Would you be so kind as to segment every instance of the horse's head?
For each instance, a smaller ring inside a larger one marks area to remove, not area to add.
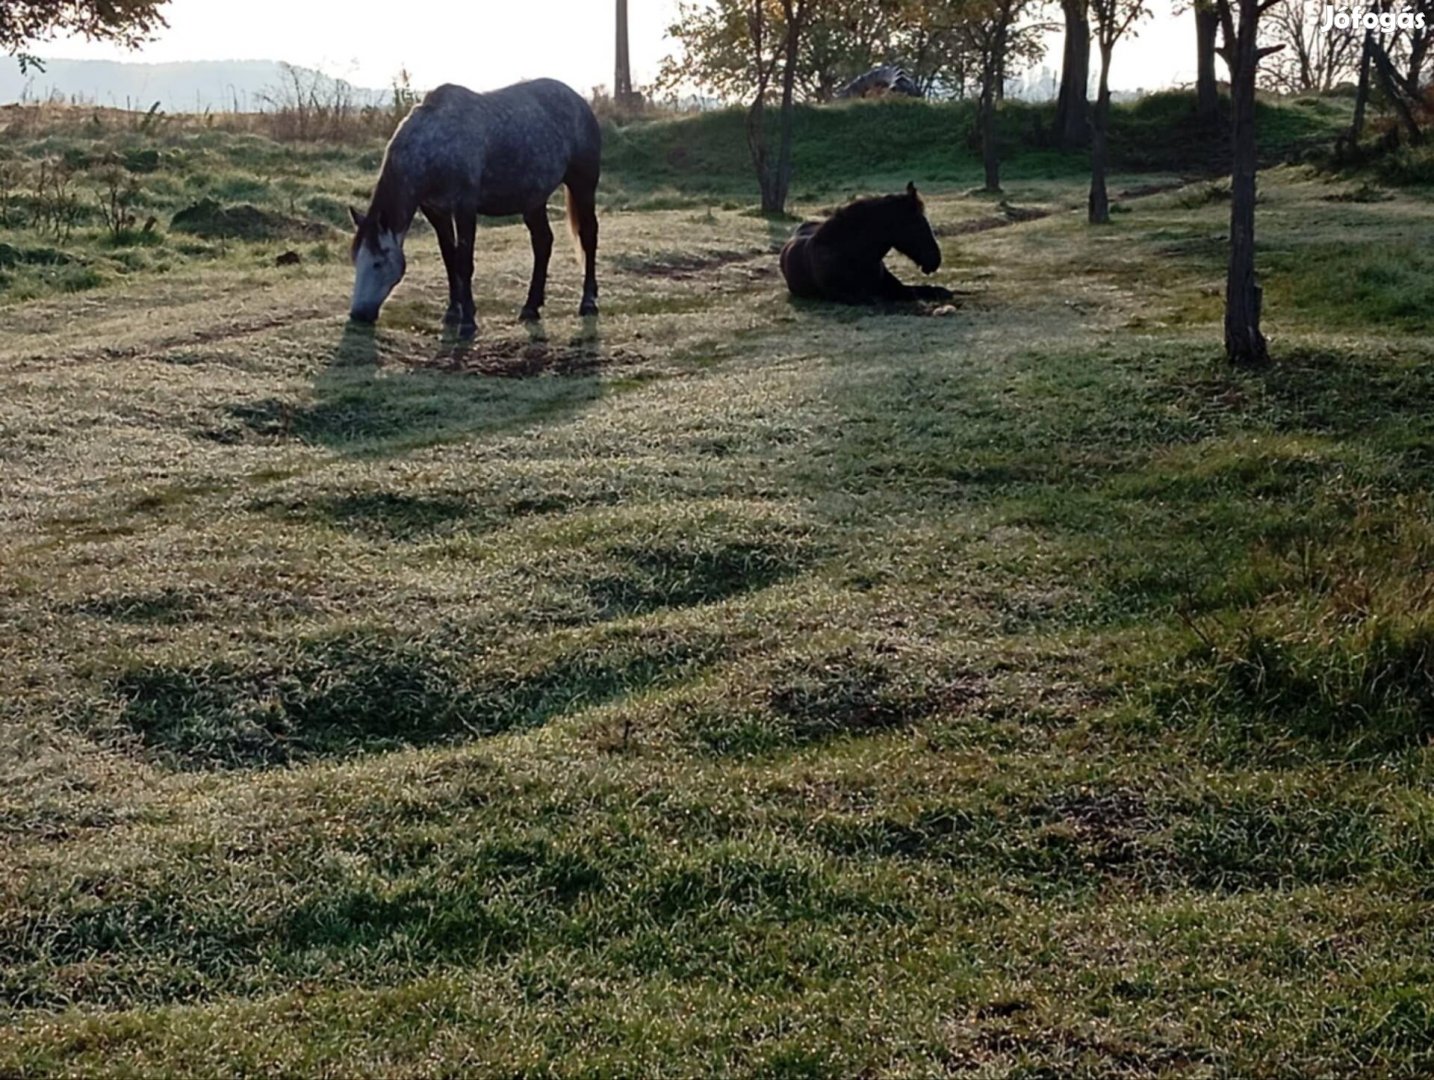
[[[351,256],[355,269],[355,281],[349,318],[360,322],[371,323],[376,321],[382,304],[404,275],[406,267],[403,246],[406,230],[400,231],[388,227],[379,214],[364,215],[351,208],[350,213],[356,229],[351,248]]]
[[[890,197],[892,209],[892,246],[919,266],[923,273],[930,274],[940,268],[942,259],[940,247],[925,214],[924,204],[913,182],[909,183],[904,194]]]

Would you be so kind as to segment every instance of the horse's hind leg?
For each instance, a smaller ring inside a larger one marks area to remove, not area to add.
[[[574,176],[567,183],[568,214],[571,227],[581,246],[584,260],[584,287],[579,313],[584,316],[597,314],[598,287],[596,277],[596,259],[599,229],[596,211],[596,197],[597,177],[595,172],[592,176]]]
[[[460,332],[468,333],[476,330],[476,314],[472,284],[474,268],[474,253],[476,238],[477,216],[475,211],[461,210],[454,214],[456,233],[455,256],[455,275],[457,280],[459,313],[458,324]]]
[[[457,268],[456,236],[453,217],[449,214],[423,208],[424,215],[434,228],[445,267],[449,292],[449,303],[443,319],[445,325],[457,324],[461,318],[460,301],[460,291]]]
[[[528,297],[519,318],[524,321],[539,321],[545,298],[546,282],[554,240],[553,232],[547,217],[547,207],[543,205],[525,214],[524,219],[530,233],[534,259],[533,273]]]

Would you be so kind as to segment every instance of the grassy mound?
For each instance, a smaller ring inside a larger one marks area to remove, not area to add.
[[[212,199],[205,199],[175,213],[170,222],[174,230],[209,239],[234,239],[254,241],[281,239],[317,239],[329,234],[330,228],[324,224],[290,217],[246,203],[226,206]]]

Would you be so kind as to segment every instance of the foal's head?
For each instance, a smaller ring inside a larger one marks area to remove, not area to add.
[[[372,212],[366,216],[351,208],[350,213],[356,229],[351,248],[351,256],[355,269],[355,282],[351,304],[350,319],[371,324],[376,321],[380,307],[405,273],[406,263],[403,251],[403,243],[406,232],[391,228],[380,213]]]
[[[893,248],[909,258],[919,266],[923,273],[930,274],[939,269],[942,259],[940,247],[925,213],[924,204],[913,182],[909,183],[904,194],[886,197],[882,201],[885,220],[890,232],[889,238]]]

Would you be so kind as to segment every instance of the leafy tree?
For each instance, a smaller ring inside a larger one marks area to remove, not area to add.
[[[1143,0],[1089,0],[1090,12],[1094,19],[1096,36],[1101,62],[1096,106],[1091,117],[1092,151],[1092,179],[1089,198],[1088,219],[1091,224],[1105,224],[1109,222],[1109,201],[1106,183],[1107,157],[1107,138],[1110,108],[1109,69],[1115,43],[1131,29],[1134,23],[1150,14]]]
[[[959,13],[967,6],[964,0],[825,0],[807,4],[806,20],[800,36],[793,88],[804,98],[826,102],[849,80],[881,64],[898,63],[925,93],[965,94],[973,66],[968,48],[959,31]],[[668,92],[693,83],[725,99],[746,98],[756,80],[749,47],[750,5],[744,0],[685,1],[679,5],[678,17],[668,34],[681,45],[680,53],[665,60],[656,83]],[[780,32],[785,18],[779,5],[769,4],[765,17],[769,33]]]
[[[717,0],[713,4],[683,1],[678,7],[678,19],[668,28],[668,36],[680,44],[680,52],[666,57],[661,67],[656,84],[659,89],[674,91],[687,84],[693,84],[726,100],[744,99],[760,79],[766,59],[754,56],[749,21],[751,6],[748,0]],[[761,12],[764,21],[768,13]]]
[[[39,42],[61,35],[80,35],[92,40],[112,41],[131,48],[137,47],[167,25],[160,11],[167,0],[3,0],[0,4],[0,49],[19,58],[23,68],[38,64],[37,58],[25,51]]]
[[[1042,49],[1040,35],[1047,28],[1042,24],[1025,23],[1022,19],[1035,0],[969,0],[963,7],[962,17],[957,25],[968,46],[974,62],[979,97],[978,130],[981,145],[986,192],[1000,192],[997,103],[1001,97],[1005,75],[1012,61],[1029,62],[1039,57]]]
[[[746,124],[749,148],[760,186],[763,213],[784,213],[792,172],[792,114],[801,36],[811,11],[811,0],[751,0],[748,16],[748,40],[757,73],[757,86]],[[775,160],[771,157],[766,130],[766,103],[774,72],[779,65],[782,71],[778,150]]]

